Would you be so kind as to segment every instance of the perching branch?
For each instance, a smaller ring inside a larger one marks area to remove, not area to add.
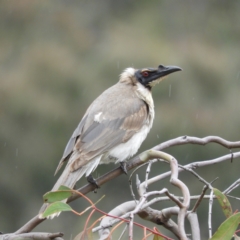
[[[171,147],[180,145],[189,144],[205,145],[209,143],[215,143],[229,149],[240,148],[240,141],[234,142],[226,141],[225,139],[215,136],[210,136],[203,138],[199,138],[186,136],[182,136],[165,142],[158,145],[153,148],[153,150],[163,150]],[[240,156],[240,152],[236,152],[211,160],[196,162],[184,166],[190,169],[206,166],[228,160],[236,158]],[[27,233],[31,231],[45,219],[40,219],[36,216],[28,222],[18,230],[14,233],[16,234]],[[100,186],[122,174],[121,169],[117,168],[97,179],[97,181]],[[140,154],[130,160],[127,165],[127,169],[130,170],[135,168],[143,164],[143,163],[139,157],[142,154]],[[86,194],[94,190],[94,186],[88,184],[77,190],[84,194]],[[75,200],[80,197],[76,195],[68,199],[68,203]],[[161,178],[169,176],[170,172],[162,174]],[[179,169],[178,173],[184,170]],[[3,236],[5,235],[1,235],[1,237]]]

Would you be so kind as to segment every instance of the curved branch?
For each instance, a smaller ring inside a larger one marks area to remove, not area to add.
[[[174,139],[169,140],[158,145],[153,148],[153,149],[160,150],[168,148],[173,146],[180,145],[188,144],[205,145],[209,143],[216,143],[223,146],[229,149],[236,148],[240,148],[240,141],[233,142],[229,141],[217,136],[208,136],[203,138],[199,138],[190,136],[182,136]]]
[[[202,138],[193,137],[189,136],[183,136],[165,142],[158,145],[153,148],[155,150],[162,150],[171,147],[179,145],[189,144],[193,144],[204,145],[212,142],[217,143],[229,149],[234,148],[240,148],[240,141],[234,142],[226,141],[225,139],[215,136],[210,136]],[[18,230],[15,233],[17,234],[30,232],[45,219],[39,219],[37,215],[28,222]],[[99,186],[100,186],[122,174],[122,170],[120,168],[116,168],[100,177],[97,180]],[[139,166],[143,164],[143,163],[139,157],[141,155],[137,155],[129,161],[127,165],[127,169],[130,170]],[[88,184],[77,190],[83,194],[86,194],[94,190],[94,186],[92,184]],[[240,153],[238,154],[235,153],[232,155],[229,154],[223,157],[222,161],[233,158],[239,157]],[[75,195],[68,199],[68,203],[74,201],[81,196]],[[170,175],[170,171],[162,176],[166,177]],[[188,164],[184,167],[189,166]],[[197,165],[200,166],[200,164]]]

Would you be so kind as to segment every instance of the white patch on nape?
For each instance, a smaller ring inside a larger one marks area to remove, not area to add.
[[[127,68],[121,73],[120,77],[120,81],[126,79],[126,78],[130,78],[134,76],[135,72],[135,69],[131,67],[128,68]]]
[[[153,81],[148,84],[149,86],[153,87],[159,83],[165,78],[168,76],[164,76],[164,77],[159,78]]]
[[[99,124],[101,120],[100,116],[101,118],[102,112],[100,112],[95,115],[94,116],[94,120],[95,122],[99,122]]]

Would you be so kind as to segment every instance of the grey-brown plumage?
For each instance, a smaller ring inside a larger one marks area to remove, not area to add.
[[[173,72],[182,70],[178,67],[173,66],[165,67],[161,65],[157,69],[150,68],[140,69],[128,68],[121,74],[119,82],[102,93],[89,107],[78,126],[74,132],[67,145],[56,171],[57,173],[64,163],[68,162],[62,174],[53,188],[53,190],[57,190],[62,185],[73,188],[77,181],[84,175],[89,176],[99,164],[113,162],[123,162],[135,154],[146,137],[152,125],[154,117],[154,105],[151,93],[151,87],[162,80],[163,77]],[[40,213],[47,207],[43,206]]]
[[[73,149],[76,153],[74,156],[74,160],[71,164],[71,170],[74,171],[83,166],[100,154],[102,154],[117,145],[128,141],[132,137],[134,133],[138,132],[148,119],[148,108],[146,103],[136,95],[133,87],[130,88],[129,86],[120,82],[107,90],[94,101],[87,111],[65,150],[64,155],[56,171],[57,172]],[[128,95],[129,96],[126,102],[124,95]],[[125,93],[119,95],[119,91]]]

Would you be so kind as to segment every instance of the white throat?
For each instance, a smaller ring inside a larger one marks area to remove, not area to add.
[[[150,113],[150,115],[152,110],[153,116],[154,119],[154,104],[151,92],[148,88],[144,87],[141,83],[137,83],[137,91],[136,91],[139,98],[143,100],[147,103],[149,107]]]

